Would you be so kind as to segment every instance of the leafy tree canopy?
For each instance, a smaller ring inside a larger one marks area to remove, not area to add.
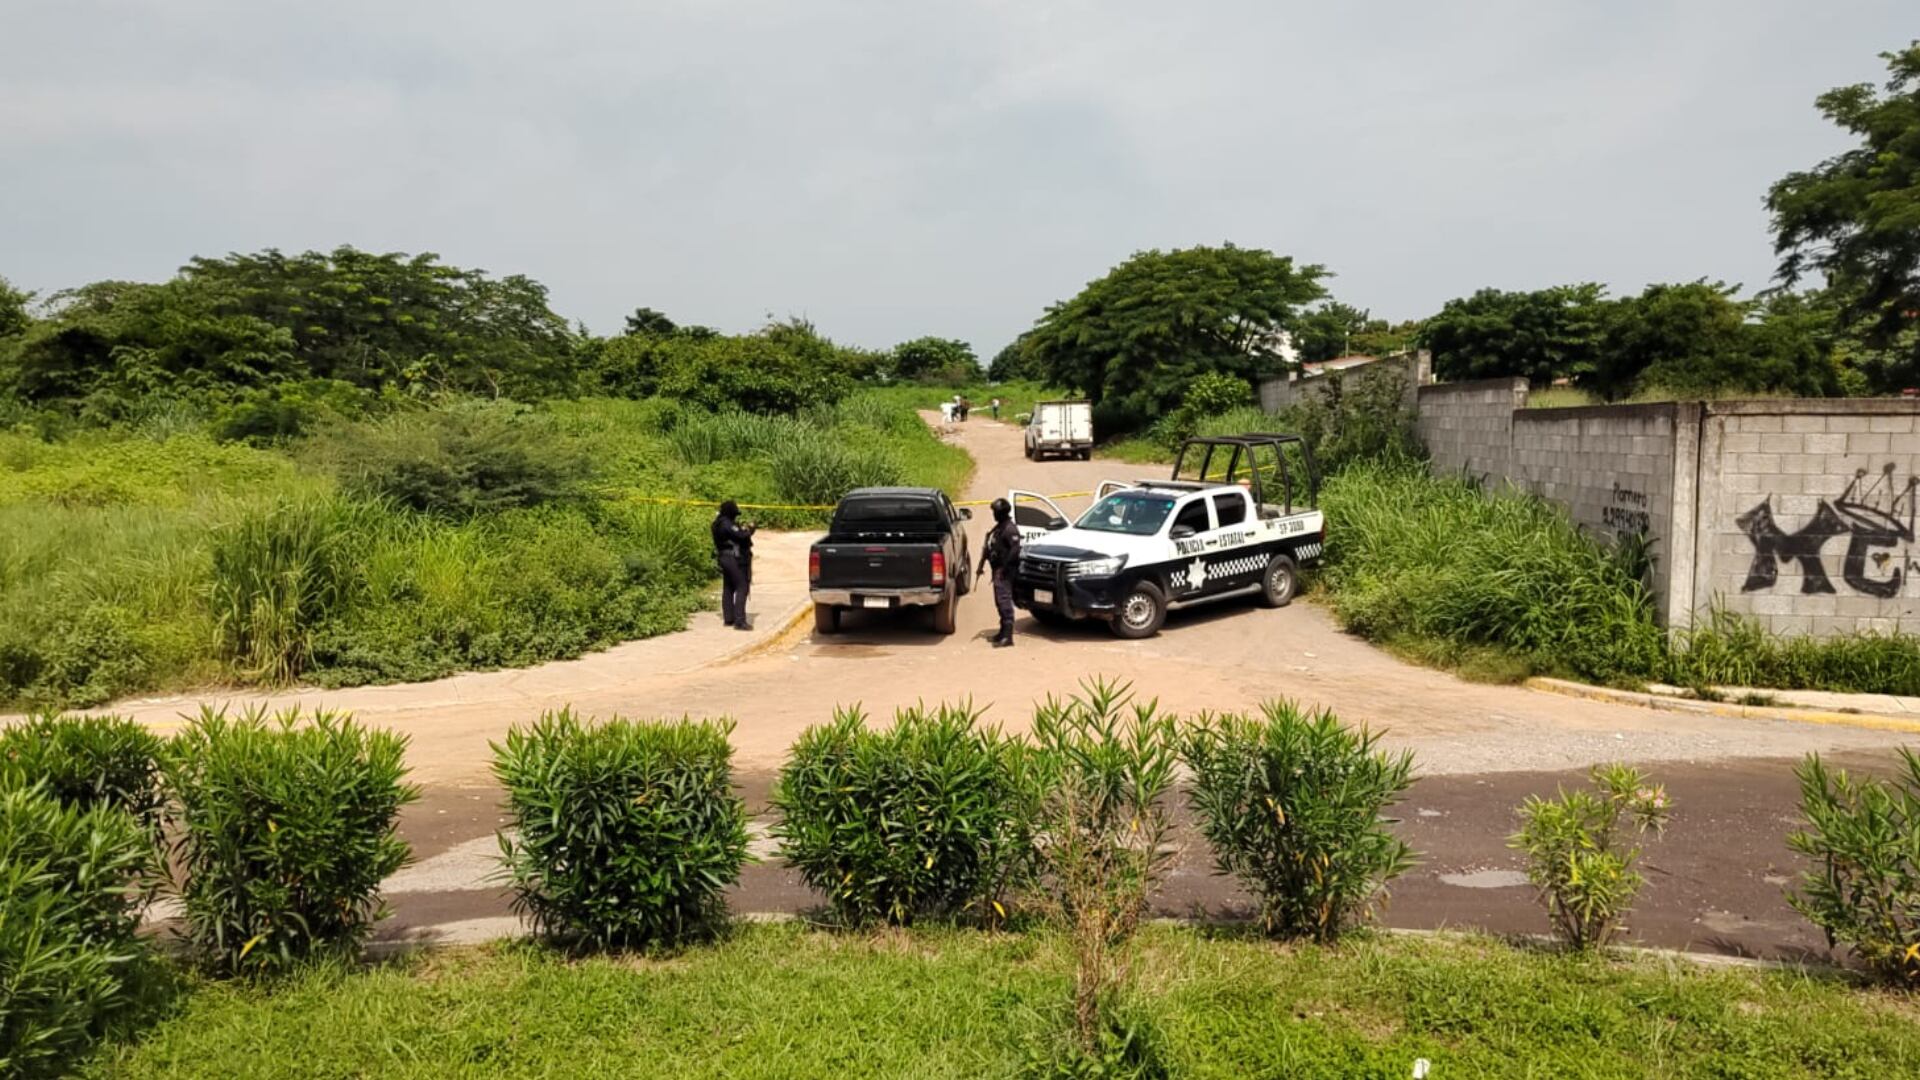
[[[1584,378],[1592,371],[1604,329],[1604,288],[1590,282],[1520,293],[1483,288],[1469,297],[1452,300],[1423,324],[1417,339],[1432,352],[1435,375],[1453,382],[1524,375],[1535,386],[1545,386],[1560,378]]]
[[[1324,297],[1324,267],[1231,245],[1137,253],[1067,301],[1052,305],[1026,337],[1038,370],[1054,385],[1079,388],[1091,398],[1140,418],[1161,416],[1178,402],[1182,388],[1203,372],[1220,371],[1248,381],[1283,369],[1282,332],[1295,328],[1302,308]]]
[[[1413,323],[1391,324],[1386,320],[1373,318],[1369,312],[1334,300],[1329,300],[1301,316],[1295,338],[1302,362],[1314,363],[1354,354],[1384,356],[1401,352],[1411,347],[1418,325]]]
[[[978,361],[971,344],[962,341],[935,337],[921,337],[895,346],[890,356],[891,372],[895,378],[906,380],[972,381],[979,373]]]
[[[713,409],[732,407],[758,412],[782,412],[839,399],[850,389],[853,379],[870,376],[878,354],[836,346],[803,320],[773,323],[750,335],[676,332],[662,336],[633,335],[612,339],[601,349],[594,374],[601,391],[638,398],[662,393]]]
[[[33,294],[14,288],[6,278],[0,276],[0,338],[16,336],[25,332],[32,322],[29,306],[33,299]]]
[[[1840,299],[1843,327],[1856,331],[1870,348],[1899,351],[1894,363],[1876,375],[1881,391],[1920,383],[1920,255],[1920,40],[1902,50],[1883,54],[1891,73],[1883,95],[1870,84],[1839,87],[1820,96],[1816,102],[1824,116],[1860,138],[1860,145],[1805,172],[1794,172],[1773,185],[1768,197],[1782,281],[1792,285],[1809,272],[1821,273]]]
[[[1030,346],[1026,335],[1022,335],[996,353],[988,367],[988,378],[996,382],[1019,381],[1039,381],[1045,379],[1045,373],[1038,362]]]
[[[50,317],[35,323],[0,352],[0,381],[26,400],[79,402],[111,412],[110,404],[149,394],[204,393],[222,395],[288,380],[324,379],[371,389],[444,390],[530,396],[561,392],[573,384],[577,344],[573,331],[548,307],[545,287],[519,274],[500,278],[441,264],[435,255],[371,254],[346,247],[291,256],[275,251],[195,260],[163,284],[101,282],[54,295]]]
[[[675,332],[678,328],[674,322],[663,313],[649,307],[640,307],[626,317],[624,332],[627,336],[638,335],[659,336]]]

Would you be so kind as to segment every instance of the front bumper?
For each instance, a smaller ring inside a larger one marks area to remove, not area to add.
[[[939,587],[855,589],[810,589],[810,597],[814,603],[849,608],[891,608],[916,606],[934,606],[944,601],[947,589]],[[884,603],[869,603],[870,600]]]
[[[1067,568],[1073,564],[1067,561],[1023,558],[1014,578],[1014,604],[1020,609],[1051,611],[1068,618],[1111,618],[1115,614],[1124,592],[1122,580],[1117,576],[1069,577]]]

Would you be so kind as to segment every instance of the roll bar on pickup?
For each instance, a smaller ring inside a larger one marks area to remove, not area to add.
[[[1263,474],[1270,474],[1279,481],[1282,507],[1285,513],[1292,514],[1295,487],[1288,459],[1288,447],[1297,445],[1305,475],[1306,507],[1317,507],[1319,476],[1311,447],[1301,436],[1278,433],[1250,433],[1230,436],[1197,436],[1186,439],[1179,448],[1171,479],[1180,480],[1190,452],[1198,458],[1197,480],[1228,483],[1242,482],[1247,486],[1256,506],[1269,503]],[[1216,473],[1214,463],[1217,454],[1223,461],[1223,470]],[[1271,451],[1271,462],[1258,453],[1263,447]]]

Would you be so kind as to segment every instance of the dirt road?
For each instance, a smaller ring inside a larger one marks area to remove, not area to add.
[[[989,591],[982,587],[961,603],[956,635],[937,637],[916,621],[852,617],[841,634],[815,639],[810,631],[766,642],[754,656],[728,657],[737,640],[704,623],[691,634],[637,643],[584,660],[426,684],[275,696],[343,709],[411,736],[410,760],[429,797],[408,815],[406,831],[422,861],[392,882],[397,918],[389,933],[472,934],[506,930],[504,900],[481,883],[492,869],[497,799],[487,777],[488,745],[511,725],[563,704],[600,715],[732,715],[741,781],[758,808],[772,773],[801,729],[856,701],[877,717],[916,702],[972,698],[1017,730],[1034,699],[1072,691],[1082,677],[1120,678],[1175,712],[1251,708],[1267,698],[1294,697],[1386,732],[1386,744],[1414,750],[1421,776],[1401,826],[1428,859],[1401,883],[1388,921],[1409,925],[1467,924],[1506,930],[1545,928],[1503,842],[1521,796],[1578,781],[1577,770],[1600,760],[1649,762],[1679,802],[1671,839],[1657,851],[1645,912],[1634,928],[1649,943],[1731,952],[1792,953],[1820,944],[1781,901],[1779,884],[1796,864],[1780,840],[1793,818],[1792,760],[1813,749],[1872,764],[1909,737],[1878,731],[1663,712],[1464,681],[1404,663],[1340,632],[1324,609],[1304,601],[1274,612],[1237,600],[1173,615],[1160,637],[1123,643],[1099,627],[1047,630],[1022,617],[1015,649],[994,651],[985,642],[996,626]],[[992,498],[1014,487],[1046,493],[1088,490],[1101,478],[1160,474],[1158,468],[1024,460],[1018,429],[975,419],[952,435],[978,462],[969,497]],[[803,537],[763,544],[756,576],[762,631],[805,587]],[[1193,846],[1162,902],[1168,910],[1231,910],[1239,894],[1207,872],[1203,847]],[[813,902],[784,868],[766,864],[752,869],[734,901],[735,910],[797,910]],[[118,710],[169,727],[184,701],[125,703]],[[989,520],[983,509],[973,523],[975,552]]]

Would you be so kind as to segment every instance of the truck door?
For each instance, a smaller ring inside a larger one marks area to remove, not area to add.
[[[1049,532],[1066,527],[1070,523],[1065,514],[1054,502],[1042,494],[1017,490],[1009,490],[1007,497],[1012,509],[1013,521],[1021,535],[1023,544],[1035,543],[1044,538]]]

